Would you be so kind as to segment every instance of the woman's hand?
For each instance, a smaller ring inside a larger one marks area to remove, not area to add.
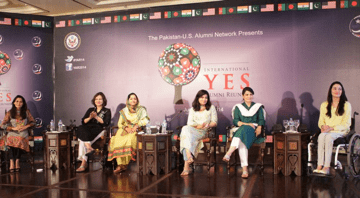
[[[258,127],[257,127],[255,131],[256,137],[260,135],[261,133],[261,126],[260,126]]]
[[[138,125],[135,125],[132,129],[133,134],[135,131],[136,133],[139,127]]]
[[[333,130],[335,129],[327,125],[323,125],[321,128],[321,132],[324,133],[331,132],[329,131]]]
[[[89,117],[90,119],[95,118],[97,117],[97,113],[94,111],[92,112],[91,112]]]
[[[246,124],[254,129],[257,127],[255,125],[251,123],[248,123]]]
[[[126,132],[131,134],[132,132],[133,134],[132,128],[128,127],[126,127],[125,130]]]

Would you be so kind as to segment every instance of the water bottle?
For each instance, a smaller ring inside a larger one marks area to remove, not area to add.
[[[146,125],[146,132],[147,134],[151,134],[151,130],[150,125],[148,122]]]
[[[292,118],[290,118],[289,123],[290,132],[291,131],[295,131],[295,124]]]
[[[162,124],[162,129],[161,133],[166,134],[167,133],[166,129],[167,127],[167,123],[165,119],[164,120]]]
[[[55,125],[54,120],[51,120],[50,125],[50,131],[54,131],[55,129]]]
[[[58,131],[61,132],[62,131],[62,127],[63,123],[62,125],[62,121],[63,120],[59,119],[58,124]]]

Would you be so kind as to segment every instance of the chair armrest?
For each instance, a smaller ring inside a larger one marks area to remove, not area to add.
[[[119,130],[118,126],[114,126],[110,128],[110,132],[111,136],[115,136],[117,132],[118,128]],[[116,129],[116,133],[115,131]]]

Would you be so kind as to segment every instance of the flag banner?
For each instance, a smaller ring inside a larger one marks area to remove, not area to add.
[[[85,25],[89,25],[93,24],[93,22],[92,18],[86,18],[82,20],[82,24]]]
[[[11,18],[0,18],[0,25],[11,25]]]
[[[340,1],[340,8],[349,8],[349,2],[347,1]]]
[[[42,27],[42,21],[34,20],[32,20],[32,27]]]
[[[149,13],[142,13],[141,16],[140,20],[149,20]]]
[[[67,26],[70,27],[75,26],[75,21],[73,20],[68,20],[68,22]]]
[[[64,26],[66,26],[66,22],[64,21],[57,21],[56,24],[56,28],[66,27]]]
[[[202,15],[205,16],[210,16],[215,15],[215,8],[206,8],[208,9],[203,9],[202,11]]]
[[[263,12],[273,12],[274,10],[274,4],[267,4],[265,5],[261,5],[260,11]]]
[[[130,14],[130,21],[139,21],[140,19],[140,14]]]
[[[23,24],[23,20],[21,19],[15,19],[14,22],[15,24],[13,25],[18,26],[22,26]]]
[[[107,17],[101,17],[100,23],[104,24],[105,23],[111,23],[111,17],[109,16],[105,16]]]
[[[192,17],[192,10],[182,10],[181,12],[181,16],[184,17]]]
[[[297,7],[298,9],[299,10],[310,10],[310,3],[309,2],[306,2],[302,3],[298,3]]]
[[[322,9],[336,9],[336,1],[329,1],[327,2],[322,2]]]
[[[150,13],[150,17],[149,17],[151,20],[156,19],[161,19],[161,12],[153,12],[155,13]]]
[[[164,18],[172,18],[171,15],[172,17],[172,12],[170,11],[165,11],[164,14]]]
[[[237,9],[237,13],[248,13],[249,11],[249,6],[238,6]]]

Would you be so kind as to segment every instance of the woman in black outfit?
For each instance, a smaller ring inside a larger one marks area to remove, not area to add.
[[[79,148],[78,159],[82,161],[81,166],[75,171],[80,172],[86,171],[87,154],[91,153],[94,149],[90,146],[105,133],[104,128],[110,124],[111,118],[111,113],[110,109],[105,108],[106,104],[107,104],[107,100],[105,96],[101,91],[95,94],[92,100],[92,104],[96,107],[89,108],[82,119],[82,125],[78,129],[77,136],[79,140]]]

